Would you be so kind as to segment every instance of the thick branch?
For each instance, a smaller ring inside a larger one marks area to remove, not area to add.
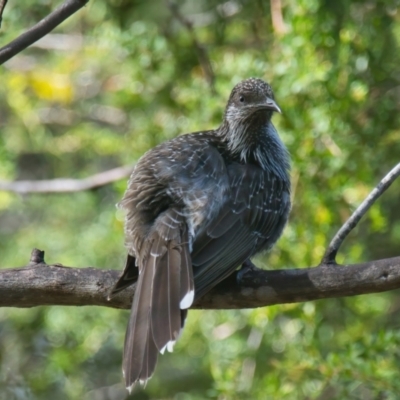
[[[130,175],[134,167],[133,165],[132,165],[115,168],[104,172],[99,173],[83,179],[76,179],[62,178],[50,180],[24,181],[0,181],[0,191],[10,191],[21,194],[32,193],[56,193],[75,192],[93,189],[97,187],[103,186],[127,177]]]
[[[22,34],[17,38],[5,46],[0,49],[0,65],[2,64],[20,52],[47,34],[69,17],[85,5],[87,4],[88,0],[66,0],[64,3],[50,14],[40,21],[34,26]],[[5,1],[3,7],[5,6]]]
[[[237,284],[236,273],[218,285],[210,292],[196,302],[193,308],[212,309],[232,309],[261,307],[276,304],[290,303],[387,291],[400,288],[400,257],[358,264],[342,266],[323,265],[313,268],[278,270],[273,271],[251,270],[243,276]],[[103,270],[92,268],[72,268],[59,265],[46,265],[43,260],[43,252],[33,250],[31,261],[26,267],[0,270],[0,307],[31,307],[45,305],[65,305],[76,306],[93,305],[117,308],[130,308],[134,291],[134,286],[118,294],[108,302],[107,297],[109,291],[122,272],[115,270]]]

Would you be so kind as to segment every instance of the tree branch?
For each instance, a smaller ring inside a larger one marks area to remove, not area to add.
[[[278,34],[283,34],[287,32],[287,29],[283,19],[282,8],[281,0],[271,0],[270,4],[271,8],[272,26],[273,24],[274,31]]]
[[[196,302],[192,308],[203,309],[237,309],[261,307],[276,304],[290,303],[387,291],[400,288],[400,257],[393,258],[359,264],[338,266],[334,268],[330,265],[322,265],[313,268],[266,271],[257,269],[248,271],[238,282],[235,273],[219,284],[211,291]],[[47,265],[43,258],[44,253],[34,248],[30,262],[26,267],[0,270],[0,307],[30,307],[46,305],[62,305],[77,306],[92,305],[126,309],[131,308],[134,286],[119,293],[109,301],[107,299],[108,293],[120,275],[122,271],[91,268],[70,268],[59,264]]]
[[[334,237],[328,247],[320,264],[335,264],[336,256],[339,249],[344,240],[364,215],[375,202],[391,185],[400,174],[400,162],[386,175],[361,204],[339,230]]]
[[[196,50],[199,61],[206,79],[211,88],[212,92],[216,91],[214,88],[215,76],[210,59],[206,50],[204,46],[200,42],[197,38],[195,31],[194,31],[192,23],[181,13],[177,4],[170,0],[166,0],[167,7],[168,7],[172,14],[187,30],[191,36],[193,45]]]
[[[4,10],[8,0],[0,0],[0,27],[1,29],[2,18]]]
[[[134,167],[133,165],[129,165],[116,168],[93,175],[83,179],[74,179],[62,178],[50,180],[24,181],[0,181],[0,191],[10,191],[21,194],[32,193],[58,193],[75,192],[93,189],[97,187],[103,186],[127,177],[132,173]]]
[[[32,44],[44,36],[81,8],[87,4],[88,0],[66,0],[65,2],[50,14],[40,21],[34,26],[22,34],[17,38],[5,46],[0,49],[0,65],[2,64]],[[0,6],[4,9],[6,1],[0,0]]]

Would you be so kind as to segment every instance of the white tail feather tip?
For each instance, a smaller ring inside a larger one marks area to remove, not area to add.
[[[167,344],[167,349],[169,352],[173,352],[174,344],[175,346],[176,341],[169,341]]]
[[[192,305],[194,298],[194,290],[192,290],[185,294],[185,295],[181,301],[180,302],[180,308],[183,309],[187,309]]]
[[[167,347],[167,345],[165,345],[160,351],[161,354],[165,354],[164,353]]]
[[[144,388],[146,387],[148,380],[149,379],[140,379],[139,382],[143,387]]]
[[[131,394],[135,385],[135,383],[134,383],[131,385],[126,387],[127,391],[128,389],[129,394]]]

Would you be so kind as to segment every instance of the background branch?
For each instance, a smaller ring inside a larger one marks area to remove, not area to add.
[[[0,65],[2,64],[32,44],[44,36],[81,8],[87,4],[88,0],[66,0],[63,4],[47,16],[10,43],[0,49]],[[6,3],[4,0],[0,0],[3,3],[0,3],[0,12],[4,8]],[[0,18],[1,20],[1,13]]]
[[[193,45],[196,50],[199,62],[201,66],[206,79],[212,90],[214,93],[215,89],[214,88],[215,76],[210,59],[206,50],[203,44],[198,40],[192,24],[180,11],[178,5],[172,1],[166,0],[167,7],[168,7],[174,17],[186,28],[190,35],[192,39]]]
[[[124,178],[127,178],[133,170],[134,166],[133,165],[129,165],[116,168],[93,175],[83,179],[76,179],[62,178],[50,180],[24,181],[0,181],[0,191],[10,191],[21,194],[32,193],[56,193],[75,192],[87,190],[106,185]]]
[[[271,0],[270,4],[271,8],[271,12],[272,22],[274,30],[277,34],[283,34],[287,32],[287,28],[286,27],[283,19],[282,8],[281,0]]]
[[[336,255],[343,241],[364,215],[375,202],[391,185],[400,174],[400,162],[386,175],[354,212],[348,220],[343,225],[336,234],[330,243],[320,264],[335,264]]]
[[[232,309],[253,308],[276,304],[290,303],[387,291],[400,288],[400,256],[366,263],[333,267],[329,265],[323,265],[313,268],[266,271],[257,269],[250,271],[243,276],[238,285],[235,273],[222,282],[206,295],[198,300],[192,308],[211,309]],[[129,309],[131,305],[134,287],[129,288],[107,301],[108,292],[122,273],[118,270],[104,270],[93,268],[70,268],[59,264],[46,265],[43,258],[44,253],[34,248],[30,262],[26,267],[0,270],[0,307],[31,307],[45,305],[66,305],[75,306],[94,305]]]
[[[0,0],[0,28],[1,26],[3,13],[8,0]]]

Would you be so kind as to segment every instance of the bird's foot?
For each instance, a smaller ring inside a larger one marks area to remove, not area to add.
[[[237,273],[236,275],[237,283],[240,284],[242,283],[242,280],[245,275],[250,272],[258,271],[261,269],[257,267],[248,259],[242,265],[240,269]]]

